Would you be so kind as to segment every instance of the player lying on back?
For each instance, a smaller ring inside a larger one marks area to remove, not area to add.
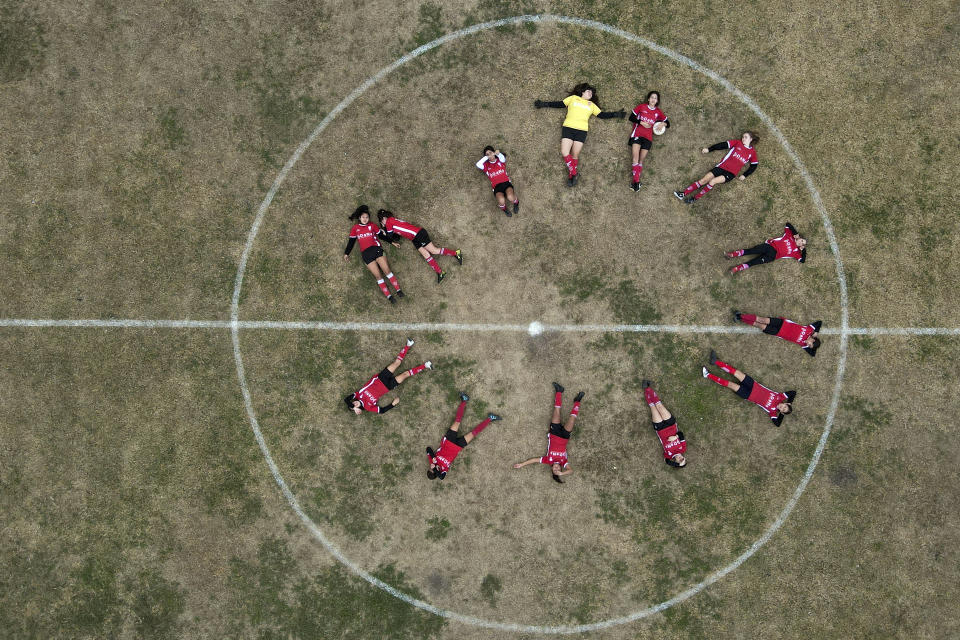
[[[483,171],[490,181],[499,208],[508,218],[519,212],[519,200],[516,195],[514,187],[505,169],[505,155],[497,149],[487,145],[484,149],[484,156],[476,164],[477,169]],[[512,212],[507,209],[507,198],[512,204]]]
[[[389,290],[385,282],[385,278],[389,280],[396,292],[396,298],[402,298],[404,295],[400,288],[398,280],[391,270],[382,249],[380,239],[386,240],[386,234],[377,224],[370,221],[370,212],[367,205],[360,205],[348,218],[356,223],[351,228],[348,241],[344,251],[343,261],[349,261],[349,256],[355,244],[359,243],[362,258],[368,269],[374,276],[381,291],[391,304],[395,304],[396,300]]]
[[[664,130],[670,126],[669,118],[660,110],[660,92],[655,90],[648,93],[643,103],[636,105],[628,119],[635,124],[628,140],[632,155],[631,180],[631,189],[636,192],[640,189],[641,183],[640,179],[643,169],[643,162],[652,146],[653,133],[661,133],[659,128],[653,128],[662,126]]]
[[[453,256],[457,259],[458,263],[462,265],[462,254],[460,249],[439,248],[432,242],[429,234],[426,230],[411,223],[395,218],[390,211],[379,209],[378,214],[378,219],[385,232],[387,239],[394,242],[402,238],[409,239],[417,250],[435,272],[437,276],[437,284],[441,282],[445,276],[445,272],[441,269],[433,257],[434,255]]]
[[[458,430],[461,424],[469,397],[466,393],[460,392],[461,401],[456,413],[455,420],[442,439],[440,446],[436,452],[430,447],[426,448],[429,466],[427,477],[432,480],[437,478],[444,479],[454,460],[463,449],[492,422],[502,419],[499,415],[491,413],[471,431],[460,437]]]
[[[572,473],[567,454],[567,446],[575,422],[579,414],[581,402],[585,394],[582,390],[575,396],[573,406],[566,424],[560,424],[563,386],[556,382],[552,382],[555,392],[555,403],[551,421],[548,431],[548,447],[546,455],[541,457],[535,457],[513,465],[514,470],[535,463],[550,465],[553,479],[559,483],[563,483],[561,476]]]
[[[664,406],[657,394],[652,388],[650,380],[643,380],[645,399],[650,408],[653,426],[661,443],[665,463],[673,467],[683,467],[687,464],[684,454],[688,448],[683,432],[679,431],[676,420]]]
[[[729,251],[724,254],[726,258],[735,258],[750,255],[756,256],[748,261],[730,268],[730,273],[735,274],[751,267],[781,259],[794,259],[801,263],[805,263],[806,253],[805,248],[807,241],[797,231],[790,222],[786,222],[783,235],[777,238],[767,239],[765,242],[746,249],[741,249]]]
[[[801,325],[783,317],[765,317],[738,311],[734,311],[734,315],[737,320],[749,325],[760,329],[765,333],[776,336],[798,345],[811,356],[815,356],[821,342],[818,336],[822,325],[822,320],[806,325]]]
[[[756,404],[766,412],[775,426],[780,426],[784,416],[792,412],[792,403],[796,395],[796,391],[775,392],[765,387],[743,372],[728,364],[719,360],[715,352],[711,350],[709,358],[711,364],[716,366],[726,373],[733,375],[737,382],[729,381],[708,372],[707,367],[702,367],[702,375],[720,385],[728,388],[740,397]]]
[[[748,131],[743,133],[740,140],[731,139],[701,149],[701,153],[706,154],[711,151],[727,150],[726,156],[699,180],[692,183],[681,191],[675,191],[674,195],[687,204],[692,204],[708,193],[716,186],[735,179],[740,171],[745,165],[749,165],[746,171],[738,178],[743,181],[754,172],[758,165],[758,158],[755,148],[759,141],[759,137],[756,133]]]
[[[344,398],[344,402],[349,410],[359,416],[364,410],[376,413],[386,413],[399,403],[399,398],[395,398],[390,405],[382,408],[379,404],[379,398],[395,388],[407,379],[433,367],[432,363],[428,361],[396,376],[394,374],[401,364],[410,349],[414,344],[414,340],[408,338],[405,346],[399,353],[392,363],[365,383],[360,389]]]

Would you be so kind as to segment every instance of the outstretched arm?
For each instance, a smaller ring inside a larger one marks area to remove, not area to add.
[[[347,259],[353,248],[356,242],[356,237],[350,237],[344,251],[344,258]]]
[[[598,114],[597,117],[601,119],[619,118],[622,119],[626,117],[626,111],[622,109],[618,111],[605,111]]]
[[[533,463],[537,463],[541,460],[539,457],[535,457],[519,463],[515,463],[513,466],[514,469],[518,469]]]
[[[534,105],[535,108],[565,108],[566,105],[561,101],[547,101],[535,100]]]
[[[701,151],[704,155],[705,154],[712,151],[718,151],[728,149],[730,148],[728,141],[722,141],[711,146],[702,148]]]

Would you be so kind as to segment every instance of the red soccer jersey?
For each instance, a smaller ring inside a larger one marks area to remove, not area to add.
[[[754,148],[745,146],[741,140],[728,140],[727,143],[729,150],[722,160],[715,166],[728,171],[735,175],[748,163],[754,165],[758,164],[758,157]]]
[[[463,448],[457,445],[444,437],[441,442],[439,449],[431,460],[436,465],[437,473],[449,471],[451,464]]]
[[[387,217],[384,221],[384,228],[387,233],[394,233],[408,239],[412,240],[421,229],[421,228],[409,223],[393,217]]]
[[[381,231],[380,227],[374,223],[370,222],[365,225],[357,224],[352,227],[350,233],[349,238],[357,240],[361,251],[365,250],[370,247],[381,246],[377,236]]]
[[[785,227],[784,234],[778,238],[767,239],[765,243],[771,245],[776,251],[776,259],[792,258],[802,262],[804,258],[803,252],[798,246],[794,238],[793,232],[787,227]]]
[[[767,388],[758,382],[754,381],[748,400],[756,404],[766,411],[772,419],[776,418],[779,412],[777,408],[777,405],[788,400],[788,396],[780,392],[775,392]]]
[[[563,469],[569,466],[566,449],[568,443],[568,439],[559,437],[551,433],[548,436],[548,448],[547,455],[540,458],[540,463],[550,465],[559,463]]]
[[[495,156],[492,160],[486,157],[486,156],[476,164],[487,176],[491,183],[491,187],[494,188],[499,184],[506,182],[510,180],[505,168],[505,156],[499,153],[499,156]]]
[[[812,325],[801,325],[785,318],[780,318],[782,321],[782,325],[776,336],[786,340],[792,342],[801,346],[805,346],[805,342],[817,329]]]
[[[671,442],[667,441],[670,437],[678,434],[678,426],[674,424],[661,430],[657,430],[656,432],[661,442],[663,449],[663,454],[665,459],[672,459],[673,456],[685,453],[687,448],[685,440],[675,440]]]
[[[655,122],[662,121],[667,119],[664,113],[658,108],[652,108],[646,103],[640,103],[632,112],[640,122],[636,123],[631,133],[631,137],[642,137],[652,141],[652,126]],[[649,128],[641,125],[640,121],[649,124]]]
[[[355,394],[356,399],[362,403],[364,409],[371,412],[379,413],[378,399],[389,391],[376,374],[360,389]]]

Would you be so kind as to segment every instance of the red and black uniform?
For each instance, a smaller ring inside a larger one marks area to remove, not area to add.
[[[742,176],[747,177],[755,171],[758,165],[758,157],[754,147],[748,147],[740,140],[731,139],[708,147],[709,151],[729,150],[721,161],[714,168],[720,170],[719,174],[715,170],[714,175],[724,175],[728,181],[734,179],[745,164],[750,164]]]
[[[681,467],[679,463],[673,460],[674,456],[685,453],[687,449],[687,444],[683,432],[678,429],[675,417],[671,416],[669,419],[657,423],[653,423],[654,428],[661,443],[666,464],[675,467]],[[679,439],[672,441],[668,439],[675,435]]]
[[[783,235],[777,238],[771,238],[762,243],[746,249],[735,250],[729,253],[729,257],[739,257],[747,255],[757,256],[742,264],[736,266],[731,270],[735,273],[750,267],[771,262],[778,259],[795,259],[801,263],[805,263],[806,253],[805,248],[801,250],[796,243],[795,237],[798,233],[791,223],[786,222]]]
[[[385,368],[371,379],[357,391],[344,398],[345,403],[352,408],[354,400],[359,400],[364,410],[376,413],[384,413],[392,409],[394,405],[388,405],[382,408],[378,403],[379,398],[398,386],[394,374]]]
[[[428,452],[428,459],[430,463],[436,467],[436,472],[439,477],[443,478],[449,470],[453,462],[457,456],[468,444],[465,437],[459,435],[458,432],[452,429],[448,429],[442,440],[438,450],[432,453]]]
[[[426,230],[411,223],[392,217],[386,217],[381,221],[384,226],[387,241],[392,241],[397,237],[409,239],[417,249],[425,246],[431,242],[431,238]]]
[[[383,249],[378,238],[387,239],[385,232],[375,223],[369,221],[366,225],[356,224],[351,228],[348,241],[344,251],[345,255],[350,255],[355,243],[359,243],[362,258],[365,264],[369,264],[375,261],[379,257],[383,256]]]
[[[639,144],[642,148],[650,150],[651,146],[653,133],[651,128],[657,122],[664,122],[669,129],[670,124],[666,115],[657,107],[651,108],[648,103],[644,102],[636,106],[629,117],[630,121],[635,123],[628,141],[628,145]],[[650,125],[649,127],[642,126],[641,123],[646,123]]]
[[[750,376],[746,376],[744,380],[739,383],[738,396],[756,404],[767,413],[775,426],[780,426],[784,416],[776,407],[781,403],[792,403],[797,391],[781,392],[776,392],[753,380]]]
[[[822,320],[805,326],[783,317],[771,317],[767,326],[763,329],[764,333],[775,336],[798,345],[813,357],[816,353],[817,347],[805,345],[807,340],[821,329]],[[737,317],[744,323],[752,326],[758,317],[754,314],[738,313]]]
[[[571,433],[567,431],[561,423],[551,423],[548,432],[548,447],[546,455],[540,458],[540,463],[552,466],[554,464],[560,464],[562,469],[566,469],[569,465],[567,454],[567,446]]]
[[[476,163],[477,168],[483,171],[490,181],[491,187],[495,193],[505,193],[507,189],[513,186],[506,171],[505,164],[505,156],[502,152],[491,158],[485,156]]]

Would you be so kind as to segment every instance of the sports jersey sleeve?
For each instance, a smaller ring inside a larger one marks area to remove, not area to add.
[[[575,96],[572,95],[565,97],[561,104],[564,106],[569,106],[572,101],[574,100]],[[543,103],[549,105],[554,104],[552,103]]]
[[[357,240],[355,236],[350,235],[344,252],[345,256],[350,254]]]
[[[386,413],[388,411],[394,408],[397,405],[391,404],[390,404],[385,407],[378,405],[377,406],[377,413],[380,414]]]
[[[506,159],[505,155],[501,152],[497,154],[497,156],[501,163],[505,163]]]
[[[714,144],[708,147],[708,151],[717,151],[729,149],[732,147],[731,142],[733,141],[725,141]]]
[[[784,416],[781,412],[777,411],[770,414],[771,421],[774,425],[780,427],[783,421]]]
[[[757,169],[758,165],[758,158],[756,153],[755,148],[751,148],[751,151],[749,165],[745,172],[742,174],[744,178],[748,177],[750,175]]]
[[[477,169],[482,171],[484,167],[484,165],[487,161],[487,157],[486,155],[480,159],[475,165]]]
[[[785,225],[785,230],[789,231],[792,234],[797,234],[796,230],[790,222],[786,222]]]
[[[640,109],[641,105],[634,108],[629,117],[629,121],[639,124],[640,122]]]
[[[665,123],[666,128],[670,128],[670,123],[669,118],[665,115],[664,114],[662,120],[658,120],[658,122],[661,122]]]

